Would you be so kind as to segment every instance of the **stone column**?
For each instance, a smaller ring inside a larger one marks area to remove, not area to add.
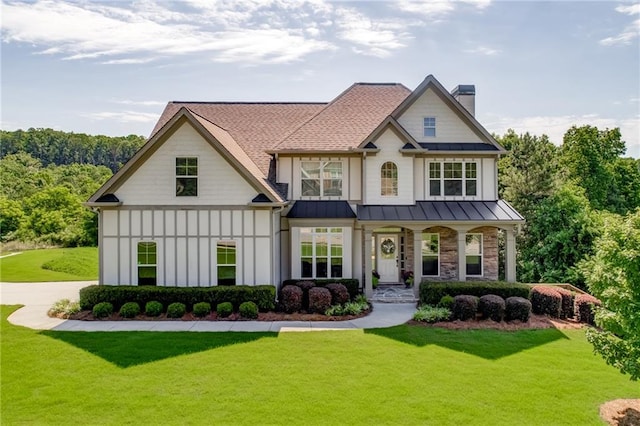
[[[413,269],[414,275],[414,293],[417,299],[419,296],[419,285],[422,280],[422,229],[413,229],[414,239],[413,237],[414,249]]]
[[[365,281],[364,286],[365,290],[365,294],[367,298],[371,298],[373,296],[372,275],[372,262],[371,258],[372,246],[372,229],[364,228],[362,233],[364,240],[364,251],[363,255],[365,260],[365,269],[364,273],[365,277]]]
[[[513,228],[510,227],[505,230],[505,277],[507,282],[516,282],[516,242]]]
[[[462,282],[466,281],[466,230],[462,230],[458,229],[458,280]]]

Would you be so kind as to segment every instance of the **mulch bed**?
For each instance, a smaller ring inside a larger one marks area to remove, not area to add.
[[[585,325],[571,319],[563,320],[542,315],[531,314],[530,318],[528,322],[522,322],[518,320],[507,322],[496,322],[489,319],[481,320],[480,319],[467,321],[462,321],[458,320],[445,322],[438,322],[432,324],[410,320],[407,324],[429,327],[435,327],[456,330],[479,329],[492,329],[508,331],[513,331],[525,329],[546,329],[550,328],[563,329],[577,329],[581,328]]]
[[[600,417],[610,425],[613,426],[640,426],[640,399],[620,399],[616,400],[610,401],[600,406]]]

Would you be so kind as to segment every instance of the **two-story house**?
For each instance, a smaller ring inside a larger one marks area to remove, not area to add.
[[[145,146],[88,200],[87,205],[99,210],[100,284],[190,286],[279,284],[287,278],[356,278],[362,281],[367,294],[372,294],[372,272],[377,269],[381,282],[400,282],[401,272],[412,271],[416,280],[496,280],[498,276],[498,231],[504,231],[506,280],[515,281],[515,227],[523,222],[522,216],[498,196],[497,160],[505,151],[474,118],[475,87],[461,84],[451,94],[430,74],[413,92],[400,84],[355,83],[329,103],[279,103],[169,102]]]

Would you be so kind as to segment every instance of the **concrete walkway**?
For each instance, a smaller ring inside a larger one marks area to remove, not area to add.
[[[283,332],[383,328],[401,324],[411,319],[416,309],[415,303],[373,303],[373,311],[365,317],[348,321],[275,321],[271,322],[259,321],[91,321],[63,320],[48,317],[46,313],[53,303],[61,299],[78,300],[79,289],[97,282],[78,282],[30,283],[0,283],[0,304],[9,305],[21,304],[26,305],[9,316],[8,320],[12,324],[40,330],[91,331],[178,331],[211,332],[239,331],[246,332]]]

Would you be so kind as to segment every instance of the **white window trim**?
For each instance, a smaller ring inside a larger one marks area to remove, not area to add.
[[[428,237],[430,242],[430,237],[434,235],[437,236],[438,251],[437,252],[435,256],[437,257],[437,273],[432,275],[426,275],[424,274],[424,270],[421,271],[423,276],[432,277],[439,277],[440,275],[440,234],[431,232],[432,233],[422,233],[423,242],[427,241]],[[421,253],[422,260],[424,261],[424,255]],[[429,254],[429,256],[434,256],[433,254]]]
[[[194,178],[196,181],[197,190],[196,191],[196,195],[179,195],[176,191],[175,196],[176,198],[191,197],[198,197],[200,193],[199,180],[199,175],[200,161],[198,156],[175,156],[174,167],[175,180],[177,184],[177,179],[183,178],[187,178],[189,179]],[[176,163],[178,159],[196,159],[196,175],[179,175],[177,171],[177,167]]]
[[[312,238],[312,253],[311,257],[312,272],[312,276],[303,276],[302,267],[300,264],[300,277],[309,279],[342,278],[345,276],[345,233],[343,227],[322,226],[322,227],[300,227],[299,252],[299,256],[297,261],[301,264],[303,258],[309,258],[309,256],[302,256],[302,240],[303,230],[310,229]],[[316,235],[326,236],[328,244],[327,247],[327,277],[317,277]],[[342,256],[332,256],[331,251],[331,237],[334,235],[340,235],[342,240]],[[338,258],[342,259],[342,275],[338,277],[336,276],[332,276],[331,262],[333,258]],[[317,232],[316,228],[326,228],[328,232]],[[340,232],[333,232],[332,229],[340,229]]]
[[[428,191],[428,196],[431,197],[456,198],[454,197],[474,198],[479,197],[480,187],[479,177],[480,173],[479,162],[475,160],[471,161],[459,160],[441,160],[437,161],[429,160],[427,163],[427,172],[426,170],[427,182],[426,187]],[[462,163],[462,195],[445,195],[445,188],[444,181],[452,179],[445,179],[444,174],[444,163]],[[467,181],[475,181],[476,185],[476,191],[475,195],[467,195],[466,192],[467,187],[466,185]],[[467,164],[475,164],[476,178],[466,178]],[[431,181],[439,180],[440,186],[440,195],[435,195],[431,194]],[[439,166],[440,177],[436,179],[431,177],[431,164],[438,164]]]
[[[428,138],[435,138],[437,135],[437,118],[434,116],[425,116],[427,117],[423,117],[423,137]],[[426,120],[428,119],[433,119],[433,126],[427,126],[426,124]],[[433,135],[427,135],[427,129],[433,129]]]
[[[235,285],[239,285],[238,280],[238,259],[239,253],[237,240],[228,239],[224,240],[219,240],[215,242],[215,279],[216,285],[220,285],[219,282],[219,267],[224,267],[233,266],[235,269],[234,278],[235,276]],[[218,263],[218,247],[227,244],[231,244],[235,247],[236,253],[236,260],[235,264],[222,263]]]
[[[398,197],[399,190],[398,177],[398,167],[396,163],[392,161],[385,161],[380,167],[380,195],[385,198]],[[386,164],[391,164],[395,169],[395,187],[393,184],[393,180],[391,180],[392,184],[391,190],[395,189],[395,193],[390,195],[383,193],[385,179],[384,181],[384,168]]]
[[[466,236],[479,236],[480,246],[480,275],[472,274],[466,274],[466,276],[473,277],[483,277],[484,271],[484,234],[480,233],[467,233]],[[467,253],[467,246],[465,242],[465,274],[466,272],[466,260],[467,256],[478,256],[478,254],[471,254]]]
[[[136,285],[140,285],[140,267],[155,267],[155,275],[156,285],[158,285],[158,245],[156,241],[142,240],[138,240],[136,243],[136,275],[137,279],[136,281]],[[138,259],[140,254],[140,244],[142,243],[147,244],[151,243],[155,245],[155,264],[145,263],[139,263]]]
[[[342,197],[344,193],[344,175],[345,177],[344,169],[345,171],[344,162],[341,160],[322,159],[324,160],[300,160],[300,193],[301,197]],[[340,179],[341,183],[340,194],[325,194],[323,174],[324,167],[329,163],[340,163]],[[317,180],[315,179],[305,179],[302,171],[305,163],[319,163],[320,176],[318,177],[319,183],[319,187],[320,191],[319,195],[304,195],[303,188],[303,180]]]

